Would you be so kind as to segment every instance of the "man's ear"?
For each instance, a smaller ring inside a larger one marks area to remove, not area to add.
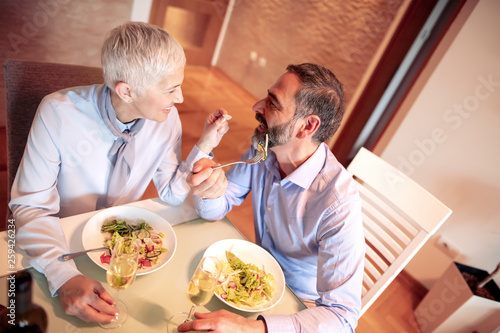
[[[116,84],[115,89],[114,89],[116,93],[124,102],[128,103],[132,102],[132,92],[130,87],[127,83],[123,82],[118,82],[120,83]]]
[[[308,115],[303,119],[303,123],[301,127],[301,129],[297,135],[300,139],[308,137],[312,137],[319,127],[321,122],[320,118],[316,115]]]

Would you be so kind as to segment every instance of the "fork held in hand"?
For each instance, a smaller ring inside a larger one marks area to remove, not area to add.
[[[262,151],[258,151],[256,155],[251,159],[240,161],[230,163],[218,166],[212,168],[213,170],[217,169],[231,165],[240,163],[253,164],[259,163],[264,157],[264,152]]]

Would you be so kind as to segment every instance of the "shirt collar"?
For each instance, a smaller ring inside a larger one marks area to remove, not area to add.
[[[103,89],[102,93],[105,100],[105,106],[108,110],[112,110],[116,115],[116,113],[113,106],[111,102],[111,93],[110,89],[106,86],[105,89]],[[122,132],[126,131],[124,130],[129,130],[130,132],[131,127],[135,124],[136,120],[134,120],[131,122],[125,124],[121,122],[118,118],[115,118],[119,129]]]
[[[129,130],[130,132],[131,127],[134,125],[137,120],[132,120],[134,121],[125,124],[123,123],[117,118],[117,124],[120,130],[123,132],[126,130]]]
[[[323,167],[325,162],[326,156],[326,152],[327,146],[322,142],[318,147],[316,151],[301,165],[284,179],[290,181],[303,188],[307,190]]]

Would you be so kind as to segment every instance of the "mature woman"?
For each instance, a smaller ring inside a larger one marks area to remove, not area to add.
[[[182,48],[173,37],[158,27],[143,23],[129,22],[111,31],[102,48],[102,65],[105,84],[70,88],[46,96],[41,103],[32,125],[25,152],[12,188],[10,205],[18,230],[18,243],[29,255],[32,266],[46,275],[52,296],[58,295],[66,313],[75,315],[84,320],[104,322],[112,320],[117,312],[111,297],[98,282],[81,274],[72,261],[60,262],[56,258],[69,250],[58,218],[139,200],[152,179],[162,200],[171,205],[181,204],[189,192],[185,179],[198,159],[208,156],[228,129],[224,110],[218,110],[207,117],[202,135],[185,162],[181,162],[181,124],[175,104],[183,101],[181,88],[186,60]]]

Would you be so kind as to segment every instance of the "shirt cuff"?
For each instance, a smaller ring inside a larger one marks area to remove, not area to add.
[[[199,216],[205,219],[210,220],[214,220],[222,219],[225,215],[224,211],[220,208],[224,206],[224,199],[222,196],[218,198],[212,199],[203,199],[195,194],[194,196],[195,210]]]
[[[259,318],[264,320],[267,327],[267,333],[295,332],[296,330],[290,315],[260,315]]]
[[[69,280],[74,277],[82,274],[76,267],[74,261],[59,262],[57,258],[55,261],[45,267],[43,272],[47,278],[49,288],[50,292],[53,297],[57,296],[59,288],[63,285]]]
[[[212,152],[208,155],[203,152],[195,145],[191,151],[186,160],[186,163],[190,172],[192,171],[194,163],[201,159],[202,158],[206,158],[213,159],[214,156]]]

